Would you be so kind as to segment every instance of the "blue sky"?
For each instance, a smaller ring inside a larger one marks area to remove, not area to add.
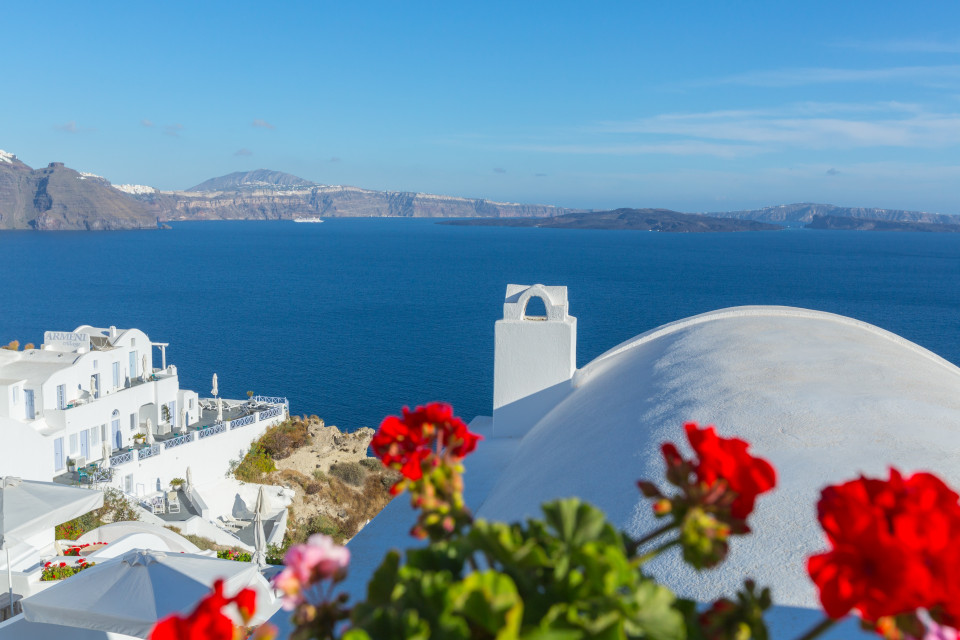
[[[36,168],[54,160],[122,182],[177,190],[232,171],[269,167],[324,183],[582,207],[666,207],[686,211],[727,210],[801,201],[960,213],[960,2],[672,2],[481,2],[127,3],[7,3],[0,14],[0,146]]]

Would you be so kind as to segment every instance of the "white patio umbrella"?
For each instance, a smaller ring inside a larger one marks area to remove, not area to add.
[[[212,389],[211,393],[214,397],[218,397],[218,378],[216,373],[214,373],[212,379]]]
[[[178,431],[185,431],[187,426],[186,421],[186,410],[182,407],[179,413]]]
[[[29,481],[7,476],[0,483],[0,548],[6,552],[7,575],[11,610],[13,602],[9,549],[12,545],[29,537],[46,528],[51,528],[101,507],[103,503],[103,493],[53,483]]]
[[[257,624],[270,616],[276,607],[270,586],[252,563],[242,563],[190,554],[142,550],[133,550],[118,558],[97,564],[22,601],[24,616],[30,622],[64,625],[130,635],[145,639],[158,619],[174,613],[187,614],[209,592],[216,579],[224,578],[226,595],[231,596],[243,588],[250,587],[257,591],[257,612],[252,624]],[[225,608],[224,613],[233,614],[232,608]]]
[[[188,490],[192,490],[193,486],[192,470],[189,465],[186,470],[186,482]]]
[[[267,546],[263,523],[263,519],[266,509],[266,500],[262,484],[259,489],[255,507],[253,524],[254,530],[254,552],[252,560],[259,570],[265,569],[267,565],[266,560],[266,550]]]
[[[106,467],[109,465],[110,458],[112,453],[112,449],[110,444],[108,440],[103,440],[102,444],[102,448],[103,466]]]
[[[90,394],[93,399],[98,395],[97,376],[91,376],[90,387]]]
[[[146,423],[146,442],[148,445],[152,445],[154,441],[153,437],[152,424],[152,420],[149,418],[147,418]]]
[[[134,640],[138,639],[134,636],[66,626],[29,622],[20,615],[15,619],[0,626],[0,640]]]
[[[222,399],[219,397],[217,397],[217,420],[222,422],[223,418],[223,408]]]
[[[146,380],[148,376],[147,363],[147,356],[143,354],[142,361],[142,380]]]

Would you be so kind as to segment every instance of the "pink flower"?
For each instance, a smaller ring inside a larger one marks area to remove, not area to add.
[[[284,593],[284,609],[291,610],[303,601],[303,591],[319,581],[326,579],[338,581],[344,577],[350,556],[349,551],[344,547],[335,544],[330,537],[320,534],[313,534],[306,544],[294,545],[287,553],[284,559],[286,568],[274,578],[273,585]]]
[[[960,632],[950,627],[939,625],[931,621],[928,626],[923,640],[960,640]]]

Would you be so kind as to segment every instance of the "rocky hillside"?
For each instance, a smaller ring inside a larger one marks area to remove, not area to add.
[[[150,206],[112,187],[109,182],[100,177],[75,171],[66,167],[61,163],[51,163],[46,168],[34,170],[20,161],[12,154],[0,151],[0,229],[75,230],[103,230],[149,228],[156,226],[156,213]]]
[[[220,177],[207,180],[187,190],[189,192],[211,192],[252,188],[262,188],[271,189],[304,186],[308,187],[313,185],[314,183],[290,174],[264,169],[259,169],[254,171],[242,172],[236,172]]]
[[[780,230],[782,226],[748,220],[723,219],[705,215],[689,214],[663,209],[628,209],[624,208],[610,211],[580,212],[567,214],[551,218],[547,220],[514,218],[498,220],[464,220],[450,221],[442,224],[467,225],[537,227],[548,228],[628,230],[688,233],[693,232],[723,232]]]
[[[325,217],[548,217],[566,213],[570,210],[547,205],[530,205],[408,192],[377,191],[348,186],[332,186],[315,183],[282,172],[260,169],[255,171],[234,173],[208,180],[186,191],[145,193],[136,195],[141,201],[157,210],[163,219],[172,220],[250,219],[289,219],[314,216]]]
[[[797,203],[796,204],[773,206],[755,210],[706,213],[711,216],[766,222],[796,227],[803,226],[813,221],[815,216],[825,216],[845,218],[860,218],[896,222],[908,222],[954,224],[960,224],[960,216],[913,211],[870,208],[861,208],[841,207],[827,204]]]
[[[805,227],[810,229],[829,230],[885,231],[932,232],[960,233],[960,224],[951,224],[920,222],[904,222],[863,218],[816,215]]]

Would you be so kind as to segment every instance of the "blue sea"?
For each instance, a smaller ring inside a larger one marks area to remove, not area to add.
[[[156,342],[169,342],[168,361],[178,366],[182,386],[207,394],[215,371],[224,397],[246,398],[246,392],[289,397],[293,413],[316,414],[344,429],[372,426],[401,407],[436,400],[450,401],[464,419],[491,412],[494,322],[500,317],[507,283],[568,285],[571,314],[578,318],[578,362],[581,366],[617,343],[664,323],[717,308],[753,304],[789,305],[845,314],[897,333],[956,363],[960,363],[960,234],[809,231],[698,234],[449,226],[411,219],[331,219],[322,224],[240,221],[175,223],[170,231],[0,233],[0,274],[6,290],[0,301],[0,341],[42,342],[44,330],[71,330],[82,324],[141,328]]]

